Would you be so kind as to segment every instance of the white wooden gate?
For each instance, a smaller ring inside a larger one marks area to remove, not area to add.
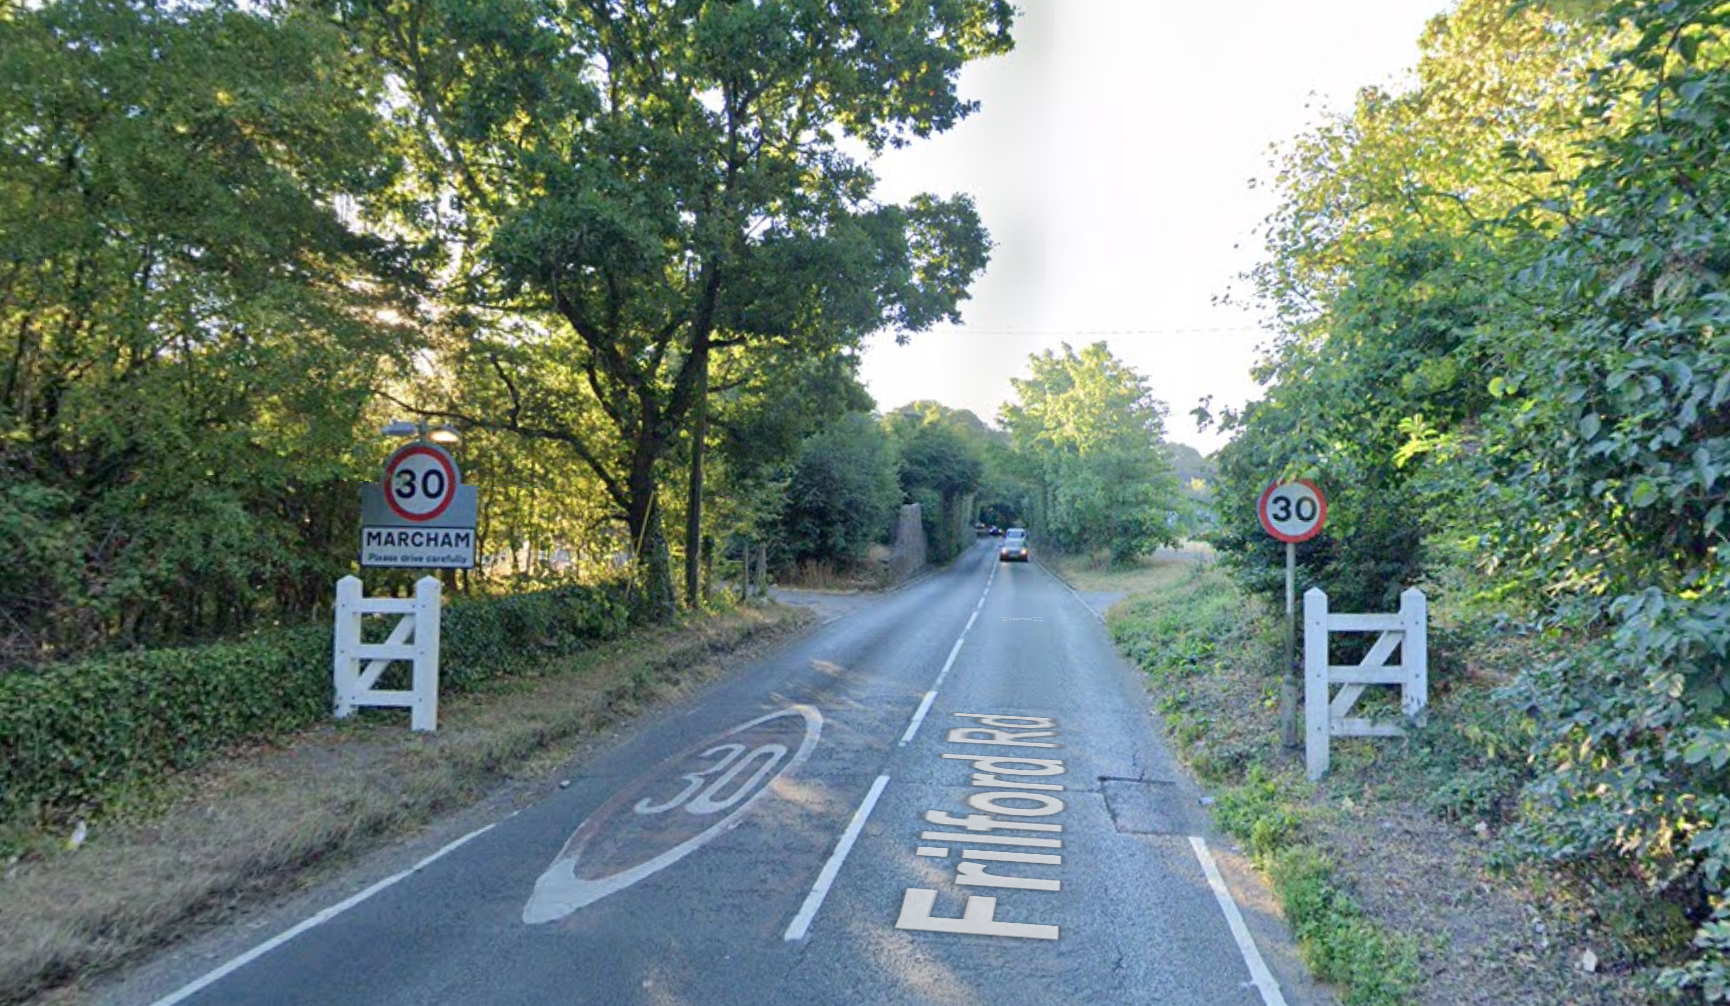
[[[1304,633],[1306,764],[1309,780],[1318,780],[1329,768],[1329,743],[1332,736],[1401,736],[1405,730],[1401,723],[1349,717],[1350,710],[1368,684],[1395,684],[1401,687],[1401,707],[1408,724],[1423,725],[1427,700],[1427,598],[1414,587],[1400,594],[1400,608],[1397,614],[1330,614],[1327,594],[1316,587],[1304,593]],[[1328,639],[1332,632],[1380,632],[1379,637],[1359,665],[1328,665]],[[1400,664],[1387,663],[1397,647],[1400,651]],[[1344,686],[1330,696],[1330,685]]]
[[[338,580],[334,640],[335,717],[345,718],[362,706],[411,708],[411,729],[418,731],[436,731],[438,708],[438,673],[440,638],[441,584],[435,577],[422,577],[416,584],[414,598],[364,598],[361,579],[351,575]],[[412,663],[412,687],[408,690],[380,690],[373,687],[389,665],[396,660]],[[364,615],[402,615],[384,642],[362,643],[362,619]]]

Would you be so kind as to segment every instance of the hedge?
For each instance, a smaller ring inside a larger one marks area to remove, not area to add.
[[[0,675],[0,821],[49,818],[96,808],[136,783],[190,767],[235,744],[305,727],[330,715],[333,703],[331,626],[275,630],[242,640],[182,648],[118,653]],[[444,612],[441,627],[441,693],[470,691],[482,682],[623,634],[641,613],[623,588],[566,586],[531,593],[452,603]]]

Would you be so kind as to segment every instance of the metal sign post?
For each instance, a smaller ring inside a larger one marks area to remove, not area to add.
[[[1297,714],[1298,697],[1302,685],[1295,658],[1295,544],[1310,539],[1320,533],[1325,522],[1327,509],[1326,498],[1313,482],[1302,480],[1294,482],[1270,484],[1261,495],[1257,506],[1258,520],[1269,535],[1286,544],[1285,639],[1280,714],[1282,741],[1286,747],[1296,748],[1300,741]]]

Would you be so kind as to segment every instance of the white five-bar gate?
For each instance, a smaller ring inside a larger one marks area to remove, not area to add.
[[[1402,736],[1403,724],[1348,716],[1367,684],[1393,684],[1401,687],[1401,708],[1407,723],[1422,725],[1427,703],[1427,599],[1422,592],[1413,587],[1400,594],[1400,608],[1397,614],[1330,614],[1327,594],[1316,587],[1304,593],[1305,742],[1308,779],[1317,780],[1329,769],[1329,739],[1334,736]],[[1328,639],[1333,632],[1380,632],[1379,637],[1359,665],[1329,665]],[[1387,663],[1397,648],[1400,652],[1399,664]],[[1330,685],[1344,686],[1330,696]]]
[[[361,579],[351,575],[338,580],[334,638],[335,716],[341,718],[351,715],[357,707],[409,707],[413,731],[435,731],[438,712],[438,673],[440,640],[441,584],[435,577],[422,577],[416,584],[414,598],[363,597]],[[407,690],[386,690],[373,688],[386,669],[394,660],[412,663],[412,687]],[[384,642],[362,643],[362,618],[366,615],[402,615]]]

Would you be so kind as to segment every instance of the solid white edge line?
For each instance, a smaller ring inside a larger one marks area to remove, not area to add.
[[[1080,594],[1059,575],[1053,571],[1041,560],[1035,561],[1050,575],[1055,579],[1087,610],[1099,621],[1103,624],[1106,620],[1104,614],[1096,610],[1082,598]]]
[[[154,1002],[151,1006],[173,1006],[317,926],[332,919],[395,884],[422,870],[434,862],[495,827],[497,822],[480,828],[451,842],[403,871],[379,881],[346,899],[327,908],[215,969],[174,992]]]
[[[784,940],[789,942],[803,939],[835,880],[844,861],[849,854],[873,808],[890,780],[889,776],[879,776],[857,810],[831,856],[824,866],[799,912],[792,921],[784,935]]]
[[[904,734],[898,743],[898,746],[904,746],[909,743],[931,707],[938,692],[934,690],[927,692]]]
[[[1260,953],[1204,839],[1199,836],[1190,836],[1189,840],[1251,975],[1253,984],[1257,987],[1265,1006],[1288,1006],[1285,998]]]

